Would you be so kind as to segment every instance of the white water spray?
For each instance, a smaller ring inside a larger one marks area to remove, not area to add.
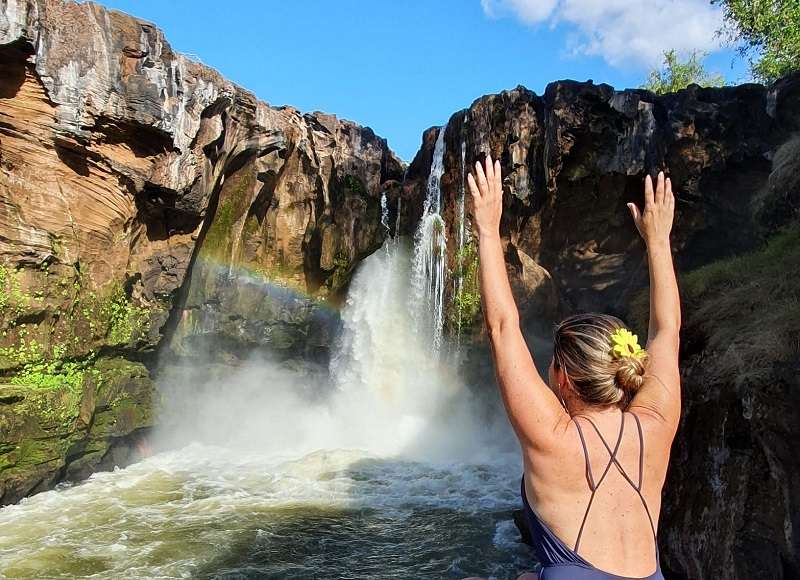
[[[443,336],[445,306],[444,302],[447,271],[446,237],[445,224],[441,214],[441,178],[444,172],[445,134],[448,125],[444,125],[440,129],[435,143],[431,168],[427,184],[426,198],[423,207],[423,213],[415,237],[412,280],[412,290],[410,307],[416,314],[416,329],[419,334],[430,337],[432,351],[434,358],[438,358]]]
[[[387,235],[390,233],[391,229],[389,225],[389,219],[388,202],[387,198],[386,191],[382,191],[380,202],[381,212],[381,225],[384,229]]]
[[[463,271],[464,249],[466,241],[465,193],[465,181],[464,176],[466,172],[465,162],[466,150],[466,143],[462,139],[461,148],[461,178],[460,189],[457,204],[458,234],[458,249],[456,253],[457,269],[457,275],[454,281],[454,294],[455,300],[460,299],[463,289]],[[462,324],[462,313],[460,308],[457,309],[458,346],[460,346],[460,332]]]
[[[386,241],[386,251],[376,252],[362,264],[352,283],[342,315],[344,326],[332,365],[332,374],[338,392],[332,404],[336,415],[344,418],[355,439],[350,444],[366,445],[383,453],[401,452],[416,457],[454,457],[466,452],[473,456],[476,449],[485,446],[486,440],[477,425],[469,391],[462,386],[454,370],[438,362],[431,352],[429,342],[415,331],[415,322],[407,307],[410,275],[408,253],[402,244]]]

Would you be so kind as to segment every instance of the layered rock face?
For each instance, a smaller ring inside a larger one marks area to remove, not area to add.
[[[179,351],[197,335],[222,337],[250,332],[256,345],[295,345],[297,332],[306,332],[319,297],[334,294],[345,285],[354,262],[379,246],[385,234],[378,217],[381,189],[402,175],[401,163],[370,130],[325,114],[303,115],[291,108],[272,108],[203,65],[175,53],[155,26],[95,5],[50,0],[28,1],[9,0],[0,5],[0,370],[8,386],[0,388],[0,502],[10,502],[58,481],[122,459],[131,441],[152,424],[153,390],[146,371],[135,360],[146,361],[169,328]],[[283,291],[301,292],[292,309],[279,302],[268,307],[232,282],[230,272],[241,264]],[[202,243],[192,288],[179,292]],[[259,311],[258,322],[239,325],[234,321]],[[64,409],[49,412],[54,397]]]
[[[714,285],[695,282],[686,293],[683,350],[684,414],[665,495],[660,529],[663,565],[672,578],[794,578],[800,573],[797,533],[799,467],[788,447],[800,440],[796,418],[798,383],[797,301],[800,296],[796,256],[787,254],[797,236],[782,242],[784,249],[742,261],[724,258],[752,250],[783,227],[797,228],[799,183],[800,74],[766,88],[755,84],[714,90],[695,87],[661,98],[643,90],[615,91],[609,86],[565,81],[550,84],[542,97],[522,88],[482,98],[449,119],[444,136],[443,213],[451,272],[463,267],[465,252],[459,248],[459,218],[464,172],[487,151],[502,161],[505,193],[501,228],[509,270],[531,344],[544,365],[549,361],[547,326],[558,317],[576,311],[605,311],[631,320],[642,335],[646,329],[647,257],[624,204],[632,201],[642,204],[642,179],[647,172],[669,171],[678,194],[673,246],[680,277],[691,271],[695,281],[713,277]],[[425,190],[438,128],[425,132],[423,146],[410,167],[404,188],[411,197]],[[467,361],[488,359],[478,325],[458,325],[461,331],[472,329],[473,350]],[[492,382],[486,367],[471,365],[468,376]],[[754,270],[748,278],[733,277],[740,268]],[[775,293],[767,292],[779,272],[781,283]],[[448,302],[460,306],[455,292]]]
[[[350,278],[354,265],[379,247],[388,232],[381,224],[381,193],[397,196],[397,180],[402,178],[402,164],[372,131],[318,112],[301,116],[295,110],[276,110],[287,145],[266,153],[246,155],[232,165],[219,187],[214,218],[200,247],[178,323],[169,345],[173,353],[184,356],[238,361],[255,350],[268,350],[279,358],[298,358],[325,363],[338,320],[327,304],[336,303]]]

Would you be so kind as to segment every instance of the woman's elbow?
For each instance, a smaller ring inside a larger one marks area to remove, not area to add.
[[[486,318],[486,325],[489,338],[494,342],[509,332],[509,330],[515,331],[519,329],[519,318],[517,314],[513,313],[509,313],[501,316],[489,317]]]

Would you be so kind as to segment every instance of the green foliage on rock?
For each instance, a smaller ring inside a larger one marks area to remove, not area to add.
[[[0,502],[15,501],[31,492],[31,485],[42,485],[46,488],[63,478],[80,480],[109,460],[108,451],[115,443],[152,426],[155,402],[155,390],[144,365],[121,358],[97,358],[93,356],[79,361],[55,360],[51,357],[39,367],[31,369],[27,380],[12,380],[10,384],[0,384]],[[59,349],[54,356],[63,355],[64,349]],[[40,384],[35,377],[37,372],[41,380]],[[114,466],[106,463],[105,468]]]
[[[455,289],[452,308],[450,315],[450,326],[458,334],[473,329],[477,323],[481,305],[478,273],[479,267],[479,258],[475,241],[470,241],[457,251],[455,258],[456,265],[454,277],[461,280],[460,286]]]
[[[61,274],[51,276],[49,264],[44,263],[39,267],[25,270],[0,266],[0,286],[4,287],[3,306],[0,310],[0,371],[10,382],[50,388],[65,384],[77,388],[81,382],[83,373],[93,352],[102,347],[133,347],[146,338],[153,311],[136,303],[117,281],[97,290],[88,284],[77,268],[70,274],[71,267],[61,266]]]
[[[345,253],[338,253],[333,259],[333,272],[328,281],[329,287],[335,291],[340,289],[347,283],[351,266],[351,262]]]
[[[342,184],[348,189],[354,193],[361,195],[365,195],[368,193],[366,187],[359,177],[353,175],[347,174],[342,180]]]
[[[769,288],[761,289],[759,293],[768,295],[777,293],[789,297],[796,297],[800,290],[796,283],[800,276],[800,226],[794,225],[771,237],[762,248],[757,251],[715,262],[686,274],[682,279],[682,290],[690,296],[700,297],[709,292],[725,290],[736,290],[758,278],[772,278],[773,282]]]
[[[23,291],[21,286],[20,277],[22,270],[18,268],[10,268],[0,264],[0,316],[4,316],[8,315],[15,317],[20,315],[27,309],[31,302],[31,296]]]
[[[800,225],[796,224],[770,238],[763,247],[753,252],[715,262],[680,276],[682,305],[684,313],[684,344],[702,341],[704,348],[719,355],[713,363],[715,375],[726,381],[756,381],[767,376],[777,361],[797,360],[800,354],[800,287],[797,282],[800,277]],[[629,314],[637,329],[646,330],[649,298],[644,290],[632,304]]]
[[[748,58],[753,76],[763,82],[771,82],[784,75],[796,70],[800,70],[800,2],[796,0],[712,0],[712,3],[722,5],[725,22],[724,30],[733,42],[739,45],[741,54]]]
[[[685,88],[692,84],[703,86],[722,86],[726,83],[720,74],[712,74],[706,71],[702,61],[705,55],[695,51],[690,54],[686,60],[681,60],[675,50],[664,51],[664,60],[661,68],[651,71],[647,83],[642,87],[660,95],[675,92]]]
[[[100,380],[100,374],[92,367],[93,355],[84,360],[70,361],[57,358],[43,359],[38,361],[25,364],[20,371],[10,379],[11,384],[25,385],[41,389],[58,389],[64,387],[75,392],[80,392],[83,386],[85,378],[89,374],[93,375],[95,379]]]
[[[65,387],[72,391],[79,392],[82,387],[86,373],[90,371],[94,358],[94,353],[90,353],[87,357],[76,360],[67,360],[67,344],[56,344],[50,350],[34,338],[27,340],[22,337],[17,345],[0,348],[0,356],[12,362],[17,368],[16,372],[7,379],[10,384],[25,385],[40,389],[58,389]]]
[[[100,312],[100,319],[105,322],[107,330],[107,336],[112,344],[127,344],[138,339],[146,329],[146,324],[150,310],[134,305],[120,285],[115,285],[107,297],[99,301]]]

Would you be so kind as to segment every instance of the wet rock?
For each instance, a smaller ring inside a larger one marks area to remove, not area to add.
[[[79,383],[58,385],[40,384],[43,374],[28,376],[32,382],[0,385],[0,504],[12,503],[30,494],[45,490],[62,480],[83,479],[96,470],[124,466],[135,458],[136,443],[152,427],[154,388],[145,365],[121,359],[102,359],[80,371],[83,378]]]
[[[569,310],[604,307],[619,315],[647,279],[642,246],[628,216],[626,202],[640,202],[644,174],[668,169],[678,194],[674,247],[679,269],[688,270],[752,247],[776,227],[766,216],[777,214],[778,209],[756,211],[761,205],[785,208],[793,203],[792,193],[787,200],[786,177],[777,177],[777,193],[768,196],[770,176],[776,177],[773,158],[790,136],[787,126],[798,106],[797,87],[800,82],[796,74],[768,89],[757,84],[708,90],[695,86],[671,95],[658,96],[643,90],[617,91],[606,85],[565,81],[550,84],[542,97],[522,87],[477,99],[470,107],[451,116],[446,129],[445,171],[442,181],[448,248],[454,248],[457,200],[462,193],[464,173],[487,152],[502,160],[505,194],[502,230],[507,256],[518,248],[551,274],[564,307]],[[422,148],[410,166],[403,191],[414,199],[425,189],[436,131],[424,134]],[[777,156],[788,161],[795,158],[787,151]]]
[[[402,167],[383,141],[370,130],[321,112],[302,116],[294,112],[286,126],[287,146],[263,155],[243,159],[227,174],[219,190],[215,218],[202,239],[170,348],[178,355],[242,359],[254,351],[267,350],[286,358],[326,359],[338,319],[329,306],[340,302],[355,265],[379,247],[388,233],[381,225],[381,195],[393,183],[386,178],[402,178]]]

